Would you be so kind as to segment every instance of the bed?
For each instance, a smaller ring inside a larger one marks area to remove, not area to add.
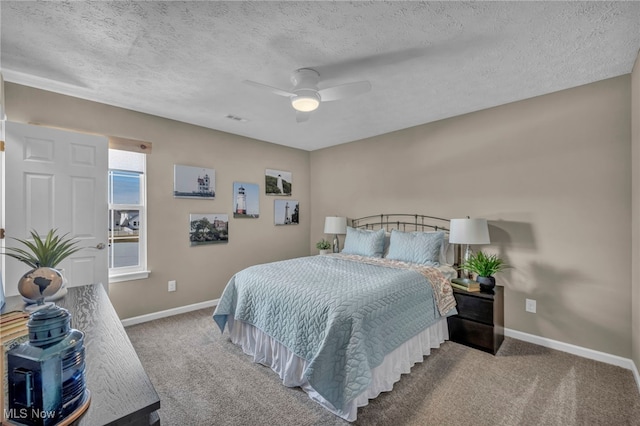
[[[348,230],[342,253],[304,257],[249,267],[235,274],[227,285],[212,317],[222,332],[227,328],[232,342],[238,345],[257,362],[270,367],[278,374],[285,386],[299,386],[314,400],[333,413],[348,421],[356,421],[358,408],[385,391],[390,391],[402,374],[409,373],[411,367],[448,338],[446,317],[456,313],[455,302],[449,280],[456,273],[449,263],[445,219],[419,215],[377,215],[353,220]]]

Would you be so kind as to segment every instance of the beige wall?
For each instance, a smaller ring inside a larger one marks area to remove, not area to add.
[[[10,121],[41,123],[92,132],[144,140],[153,142],[153,152],[147,160],[148,190],[148,265],[152,275],[147,279],[110,285],[110,296],[120,317],[126,318],[218,298],[232,275],[245,266],[309,254],[310,199],[309,194],[309,153],[149,115],[7,83],[6,88],[7,115]],[[281,169],[293,172],[293,198],[300,202],[300,225],[274,227],[273,197],[260,196],[260,219],[232,219],[232,187],[234,180],[258,183],[263,192],[265,168]],[[175,164],[209,167],[216,169],[216,200],[173,199],[173,166]],[[230,215],[230,240],[228,244],[202,247],[189,247],[188,236],[189,213],[226,213]],[[167,280],[177,280],[177,292],[167,292]]]
[[[637,260],[640,259],[640,52],[635,63],[631,77],[632,105],[632,162],[633,166],[632,181],[632,235],[633,239],[632,260],[632,344],[632,358],[635,363],[636,367],[640,372],[640,262]]]
[[[365,216],[370,214],[414,212],[449,217],[485,217],[490,220],[492,244],[484,249],[501,254],[514,268],[498,277],[498,283],[506,286],[506,327],[634,359],[639,365],[639,279],[636,271],[631,285],[631,121],[631,96],[633,79],[634,112],[638,103],[638,65],[634,74],[544,96],[310,153],[152,116],[12,84],[6,84],[7,113],[12,121],[37,122],[154,142],[148,162],[149,192],[149,279],[111,285],[111,297],[121,319],[217,298],[232,274],[248,265],[310,254],[322,233],[325,215]],[[262,184],[266,167],[293,171],[294,197],[301,202],[301,226],[273,227],[273,199],[261,195],[261,219],[231,220],[229,245],[189,248],[186,236],[189,213],[215,212],[232,213],[232,182],[238,179]],[[173,163],[216,168],[216,201],[176,200],[172,198]],[[538,314],[524,312],[524,298],[532,298],[538,301]],[[167,293],[167,280],[178,280],[178,292]],[[634,222],[634,248],[638,246],[638,224]],[[640,145],[635,131],[634,149]],[[638,129],[637,113],[632,124]]]
[[[631,235],[631,122],[630,75],[589,85],[318,151],[311,152],[311,201],[313,208],[310,244],[321,238],[324,216],[337,214],[353,217],[382,213],[417,213],[448,217],[483,217],[489,219],[492,242],[485,250],[500,253],[514,268],[498,276],[498,283],[506,286],[505,321],[508,328],[629,358],[631,354]],[[525,298],[537,299],[537,314],[525,313]]]

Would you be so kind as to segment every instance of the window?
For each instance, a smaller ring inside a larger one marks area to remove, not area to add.
[[[148,274],[146,263],[146,184],[145,175],[146,155],[139,153],[113,149],[109,149],[108,202],[109,206],[108,241],[109,241],[108,254],[110,282],[118,282],[146,278]]]

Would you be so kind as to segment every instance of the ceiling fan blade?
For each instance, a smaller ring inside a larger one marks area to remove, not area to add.
[[[265,90],[280,96],[288,97],[295,96],[295,94],[282,89],[277,88],[248,80],[244,80],[243,83],[260,89]]]
[[[298,123],[305,122],[309,120],[311,114],[310,112],[306,112],[296,111],[296,122]]]
[[[359,82],[349,83],[331,87],[320,90],[318,92],[322,101],[333,101],[347,97],[355,96],[367,92],[371,90],[371,85],[369,81],[361,81]]]

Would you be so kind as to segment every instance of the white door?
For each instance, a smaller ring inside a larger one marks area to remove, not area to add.
[[[6,237],[3,245],[10,247],[20,244],[10,238],[31,239],[29,231],[34,230],[44,237],[50,229],[57,228],[59,233],[68,233],[79,240],[82,249],[62,262],[57,268],[63,269],[69,287],[101,282],[108,291],[107,237],[107,210],[108,138],[18,123],[6,122],[5,133],[5,219]],[[17,295],[17,284],[21,276],[29,269],[25,264],[3,255],[5,259],[5,292],[7,296]]]

